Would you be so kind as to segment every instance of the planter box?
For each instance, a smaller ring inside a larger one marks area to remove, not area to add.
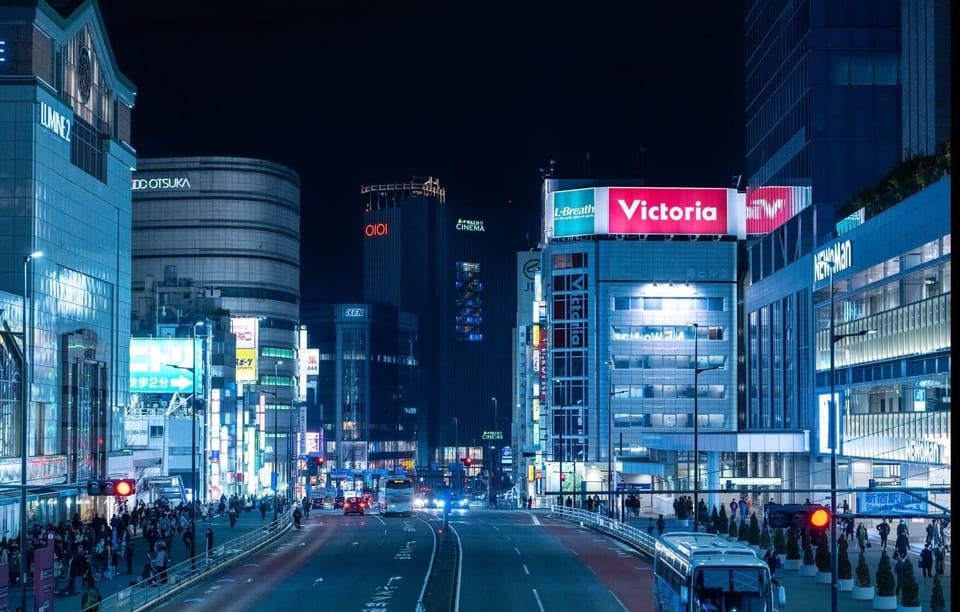
[[[784,570],[798,570],[801,564],[801,559],[785,559],[783,564]]]
[[[842,592],[848,592],[852,591],[854,584],[854,579],[850,578],[851,579],[838,579],[838,590]]]
[[[815,575],[815,583],[820,584],[832,584],[832,572],[824,572],[818,571]]]
[[[872,600],[875,596],[875,586],[863,587],[854,585],[851,592],[853,600],[865,600],[863,601]]]
[[[896,610],[898,606],[896,595],[892,596],[881,596],[875,595],[873,599],[873,609],[878,610]]]
[[[814,577],[817,573],[817,569],[815,565],[803,565],[801,564],[799,568],[799,576]]]
[[[903,605],[897,607],[897,612],[922,612],[923,610],[922,606],[901,606]]]

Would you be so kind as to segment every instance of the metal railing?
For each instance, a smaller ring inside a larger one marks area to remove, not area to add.
[[[652,559],[655,551],[656,538],[637,528],[613,518],[607,517],[599,513],[576,508],[567,507],[559,505],[551,505],[550,510],[551,515],[567,521],[577,522],[581,525],[597,529],[614,537],[632,546]]]
[[[262,528],[214,546],[211,555],[205,550],[194,557],[167,568],[164,582],[159,581],[160,575],[156,574],[149,579],[139,581],[102,600],[99,605],[100,612],[137,612],[149,610],[207,577],[273,541],[292,527],[292,509],[288,509],[275,523],[271,521]]]

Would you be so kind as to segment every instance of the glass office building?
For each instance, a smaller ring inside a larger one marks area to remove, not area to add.
[[[132,462],[123,449],[123,415],[129,399],[131,168],[137,165],[129,130],[136,88],[118,70],[95,2],[59,12],[44,2],[0,6],[0,247],[0,317],[11,328],[3,343],[23,345],[24,328],[29,331],[26,355],[28,384],[25,449],[21,448],[20,410],[11,405],[13,385],[3,385],[0,395],[0,481],[19,485],[21,451],[27,453],[27,482],[33,485],[28,511],[40,521],[60,521],[79,511],[84,518],[106,511],[101,501],[45,489],[43,485],[83,483],[90,478],[132,476]],[[0,515],[11,534],[19,530],[19,503],[0,498]],[[13,382],[8,346],[4,356],[7,382]]]

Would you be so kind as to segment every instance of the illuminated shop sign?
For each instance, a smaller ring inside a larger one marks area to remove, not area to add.
[[[364,229],[364,233],[366,237],[384,236],[388,234],[388,227],[387,223],[371,223],[365,225]]]
[[[358,307],[353,306],[349,307],[344,307],[341,315],[345,318],[360,319],[366,319],[367,315],[367,311],[365,307]]]
[[[72,125],[71,120],[42,101],[39,104],[39,124],[65,141],[70,142]]]
[[[484,232],[484,221],[482,220],[458,219],[456,225],[456,229],[460,231],[480,232]]]
[[[581,190],[563,191],[554,193],[553,214],[554,236],[559,237],[579,235],[588,235],[594,233],[594,218],[596,210],[594,189],[579,189]]]
[[[769,186],[747,190],[745,201],[746,205],[746,234],[760,234],[769,233],[787,221],[809,205],[811,201],[811,187],[781,186]]]
[[[194,393],[194,380],[202,393],[205,370],[201,350],[202,344],[200,338],[130,338],[130,357],[129,365],[130,381],[130,393]],[[195,362],[198,366],[195,378],[193,370]],[[191,344],[195,348],[191,352]]]
[[[251,317],[245,318],[231,318],[231,331],[236,337],[236,362],[235,379],[239,382],[253,382],[257,380],[257,362],[259,319]]]
[[[820,282],[830,277],[832,273],[841,272],[849,268],[852,264],[852,245],[850,240],[846,240],[835,244],[816,253],[815,252],[813,269],[815,282]]]
[[[190,189],[191,185],[188,177],[163,177],[159,178],[132,178],[132,190],[156,190],[179,189]]]
[[[610,187],[609,192],[609,232],[613,234],[704,234],[723,235],[728,233],[727,204],[727,189],[619,188]]]

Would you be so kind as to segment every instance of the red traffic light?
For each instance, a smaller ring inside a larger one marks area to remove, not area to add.
[[[563,473],[561,473],[560,476],[560,481],[562,482],[566,480],[566,475]]]
[[[135,481],[132,479],[115,479],[113,482],[114,495],[120,497],[124,497],[132,495],[135,493]]]
[[[823,528],[829,525],[830,518],[830,514],[826,508],[818,507],[811,512],[808,516],[808,525],[815,528]]]
[[[325,462],[325,457],[323,456],[320,456],[316,457],[316,463],[318,466],[322,466]]]
[[[465,458],[460,459],[464,466],[469,467],[472,465],[472,458],[468,457],[463,457]]]

